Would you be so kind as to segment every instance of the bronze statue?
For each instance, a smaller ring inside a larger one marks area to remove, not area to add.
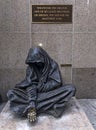
[[[10,100],[10,108],[13,112],[17,114],[17,115],[24,116],[28,117],[29,121],[32,122],[36,121],[37,116],[41,113],[51,114],[52,115],[57,118],[61,116],[64,110],[66,104],[69,100],[71,97],[75,95],[75,87],[71,85],[64,85],[62,84],[62,80],[58,65],[53,59],[51,59],[47,52],[40,47],[30,48],[26,61],[27,66],[28,65],[26,72],[26,76],[24,80],[20,83],[15,86],[16,87],[8,91],[7,95],[9,100]]]
[[[0,103],[2,103],[2,98],[0,94]]]

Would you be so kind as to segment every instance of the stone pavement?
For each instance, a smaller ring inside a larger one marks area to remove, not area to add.
[[[66,108],[62,117],[58,119],[55,119],[55,118],[51,116],[47,116],[43,115],[38,117],[38,121],[37,123],[33,125],[28,123],[28,120],[26,119],[21,119],[14,116],[9,109],[9,101],[6,105],[0,115],[0,130],[94,130],[94,129],[88,119],[86,115],[75,98],[73,98],[68,104],[66,107]]]
[[[91,123],[95,130],[96,130],[96,99],[79,99],[78,101],[80,104],[82,108],[86,114]]]

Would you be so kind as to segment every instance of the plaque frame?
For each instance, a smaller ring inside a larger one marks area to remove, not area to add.
[[[73,22],[73,5],[71,4],[31,4],[31,23],[34,24],[72,24]],[[32,6],[70,6],[71,8],[71,21],[67,22],[63,21],[57,22],[56,21],[52,22],[53,21],[47,22],[43,22],[45,21],[41,22],[40,21],[36,22],[32,21],[33,18],[32,13]]]

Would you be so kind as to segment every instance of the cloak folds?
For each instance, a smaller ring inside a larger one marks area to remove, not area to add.
[[[2,98],[0,94],[0,104],[2,102]]]
[[[45,113],[53,115],[55,117],[60,117],[62,114],[64,110],[64,107],[71,97],[75,95],[75,87],[71,85],[64,85],[62,84],[62,80],[58,65],[54,60],[50,58],[46,51],[39,47],[35,47],[30,49],[26,60],[26,64],[28,65],[25,78],[22,82],[16,85],[15,88],[12,89],[8,91],[7,95],[9,100],[10,100],[10,107],[12,111],[21,116],[26,116],[27,114],[28,109],[35,108],[37,113],[37,115],[41,113]]]

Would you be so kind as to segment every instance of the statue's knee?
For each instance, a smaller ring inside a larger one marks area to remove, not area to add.
[[[76,90],[75,86],[71,85],[66,85],[66,89],[70,92],[74,93],[75,96]]]
[[[10,95],[12,90],[9,90],[7,93],[7,97],[11,96]]]
[[[75,96],[76,90],[75,86],[72,87],[73,96]]]
[[[75,86],[72,85],[70,89],[71,92],[73,96],[75,96],[76,90]]]
[[[9,90],[7,93],[8,100],[9,99],[10,99],[14,96],[13,92],[14,94],[13,90]]]

